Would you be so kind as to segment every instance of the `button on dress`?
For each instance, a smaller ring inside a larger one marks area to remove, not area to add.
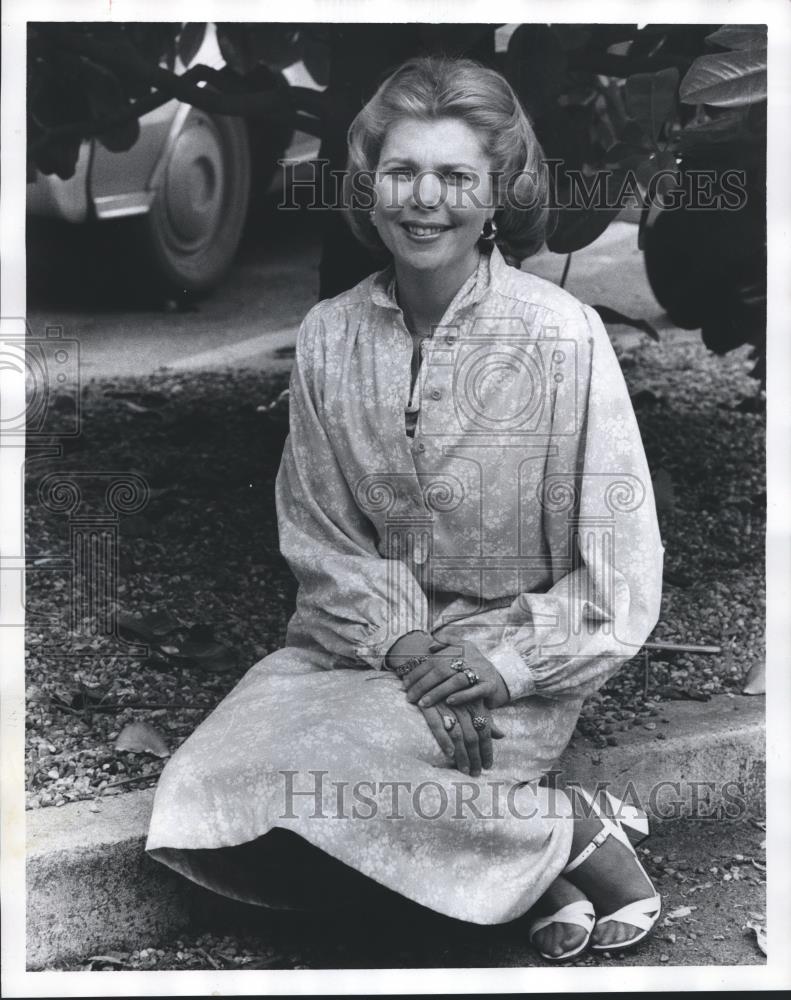
[[[527,912],[569,860],[572,824],[567,800],[537,783],[567,746],[583,701],[638,652],[659,618],[663,552],[645,453],[621,369],[598,314],[552,283],[508,266],[496,247],[481,257],[428,339],[411,392],[412,341],[396,299],[393,265],[309,311],[299,330],[290,387],[290,430],[275,485],[281,549],[300,586],[283,647],[257,662],[168,762],[158,783],[146,847],[151,856],[218,893],[266,904],[266,888],[222,863],[227,849],[254,841],[274,828],[289,830],[368,877],[440,913],[481,924],[503,923]],[[473,780],[446,760],[418,708],[407,703],[399,678],[384,669],[384,656],[396,639],[419,628],[447,644],[471,639],[499,669],[511,701],[493,713],[506,737],[494,742],[494,767]]]

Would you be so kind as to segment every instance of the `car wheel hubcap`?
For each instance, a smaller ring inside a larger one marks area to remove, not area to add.
[[[175,142],[168,165],[165,188],[165,203],[172,242],[183,250],[195,249],[206,243],[212,236],[220,220],[224,185],[222,154],[219,139],[211,122],[202,115],[191,116]]]

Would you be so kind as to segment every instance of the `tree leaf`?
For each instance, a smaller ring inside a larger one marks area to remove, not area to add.
[[[581,49],[590,41],[592,32],[591,26],[584,24],[558,23],[552,25],[552,30],[564,51],[575,51]]]
[[[302,58],[302,35],[298,25],[272,22],[255,24],[221,22],[216,25],[219,48],[227,64],[238,73],[245,76],[261,63],[276,71],[280,71]]]
[[[330,59],[329,46],[326,40],[319,37],[314,33],[303,29],[301,33],[303,46],[302,55],[304,64],[314,81],[320,86],[327,86],[330,78]]]
[[[204,41],[207,25],[206,23],[191,23],[184,23],[176,41],[176,50],[181,61],[187,68],[191,64]]]
[[[659,468],[652,477],[652,482],[657,510],[671,511],[675,509],[677,503],[674,485],[670,474],[665,468]]]
[[[755,134],[748,128],[744,109],[737,109],[705,122],[691,122],[682,129],[678,136],[679,149],[682,154],[718,145],[720,146],[756,138]]]
[[[627,200],[627,186],[630,181],[629,172],[620,170],[599,171],[595,177],[579,177],[573,186],[565,187],[553,193],[557,209],[557,223],[546,244],[552,252],[567,254],[583,248],[593,242],[604,232],[621,211]]]
[[[656,330],[648,321],[627,316],[619,311],[607,306],[597,304],[592,307],[599,315],[603,322],[615,323],[620,324],[627,325],[646,333],[653,339],[658,342],[660,338]]]
[[[118,736],[114,745],[116,750],[137,753],[149,753],[160,758],[170,756],[170,751],[161,732],[146,722],[135,722],[125,726]]]
[[[640,164],[644,163],[651,153],[644,147],[625,142],[617,142],[606,151],[606,163],[611,164],[625,170],[630,169],[635,170]]]
[[[756,25],[724,25],[704,39],[708,42],[729,49],[765,48],[767,44],[767,30],[765,25],[754,24]]]
[[[680,99],[687,104],[706,104],[719,107],[736,107],[764,100],[767,96],[767,48],[762,48],[713,54],[700,56],[695,60],[682,81],[679,90]]]
[[[638,122],[645,133],[652,140],[656,140],[662,128],[674,109],[679,77],[678,68],[671,67],[654,73],[642,73],[631,76],[626,80],[625,89],[626,106],[631,117]]]
[[[541,117],[555,101],[563,89],[566,77],[566,57],[559,39],[551,27],[545,24],[520,24],[509,40],[505,63],[505,75],[518,95],[531,118]]]

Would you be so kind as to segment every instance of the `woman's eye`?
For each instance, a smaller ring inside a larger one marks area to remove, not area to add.
[[[405,167],[401,168],[394,168],[384,172],[384,176],[391,176],[399,178],[406,177],[411,177],[413,172],[410,168]]]
[[[456,184],[468,183],[472,180],[471,175],[460,172],[452,172],[447,175],[449,182]]]

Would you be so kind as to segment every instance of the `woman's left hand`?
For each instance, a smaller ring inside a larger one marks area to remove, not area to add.
[[[472,641],[461,641],[445,648],[453,651],[434,656],[413,670],[403,679],[408,701],[422,708],[429,707],[444,699],[449,706],[460,706],[481,699],[488,708],[496,708],[507,704],[509,700],[508,690],[503,679],[494,666]],[[464,671],[454,670],[451,665],[460,658],[464,663]],[[473,684],[469,683],[473,676],[477,678]]]

